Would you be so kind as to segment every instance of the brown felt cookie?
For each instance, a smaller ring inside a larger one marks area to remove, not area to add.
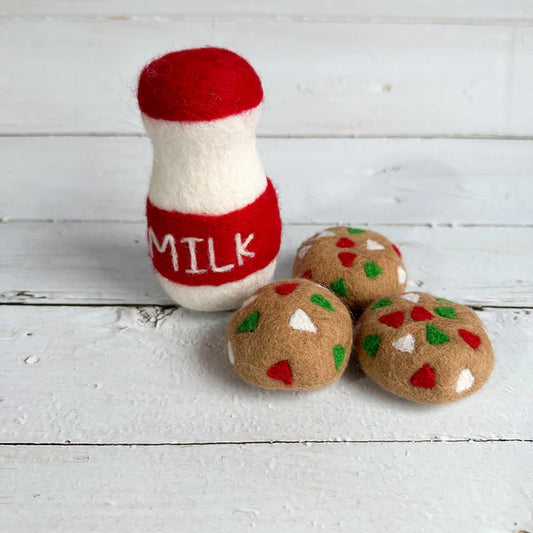
[[[310,279],[329,288],[351,308],[355,310],[364,308],[377,298],[400,293],[405,290],[407,275],[398,247],[389,241],[386,237],[374,232],[357,228],[339,226],[326,229],[305,241],[298,250],[293,267],[293,276]]]
[[[494,356],[491,343],[480,320],[471,308],[423,293],[406,293],[401,295],[391,296],[376,301],[364,311],[357,325],[355,337],[355,350],[361,367],[368,376],[384,389],[399,396],[419,403],[434,404],[446,403],[466,397],[481,388],[489,378],[494,364]]]
[[[312,390],[321,388],[337,380],[345,370],[352,347],[353,329],[349,311],[334,294],[313,282],[303,279],[287,279],[260,288],[233,316],[227,330],[229,358],[237,374],[250,384],[267,389],[297,390]]]

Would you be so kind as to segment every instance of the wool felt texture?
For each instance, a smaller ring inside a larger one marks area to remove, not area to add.
[[[150,201],[159,208],[189,213],[215,215],[223,214],[240,208],[255,200],[264,190],[267,184],[265,172],[256,147],[256,130],[261,114],[261,106],[237,115],[209,122],[195,122],[187,123],[158,120],[142,115],[143,121],[153,146],[153,164],[149,190]]]
[[[353,333],[350,313],[344,304],[332,293],[320,285],[306,279],[290,279],[269,284],[256,292],[253,298],[234,314],[228,326],[227,335],[229,343],[228,354],[236,372],[244,381],[261,388],[298,391],[319,389],[332,383],[340,377],[346,368],[351,350]]]
[[[261,82],[256,72],[244,58],[227,49],[212,47],[206,47],[172,52],[150,62],[140,73],[137,96],[139,105],[142,112],[153,118],[171,121],[207,121],[227,117],[257,106],[263,100],[263,92]]]
[[[147,206],[149,249],[163,288],[178,304],[195,309],[211,311],[236,308],[253,291],[271,280],[279,247],[281,225],[275,190],[266,176],[256,148],[256,128],[260,117],[263,94],[260,79],[247,61],[231,51],[215,48],[202,48],[174,52],[152,62],[143,71],[139,79],[138,100],[143,120],[153,147],[153,163]]]
[[[156,272],[157,276],[162,287],[172,300],[189,309],[200,311],[225,311],[237,309],[248,299],[253,292],[267,284],[273,279],[277,260],[273,260],[268,266],[238,281],[230,282],[217,286],[189,286],[171,282]]]
[[[404,292],[407,280],[404,264],[397,251],[386,237],[372,231],[355,228],[338,226],[326,229],[303,242],[293,264],[293,275],[310,279],[333,290],[354,312],[358,312],[377,299],[383,299],[391,295]]]
[[[355,336],[354,351],[363,371],[380,386],[391,393],[415,402],[429,404],[439,404],[458,400],[479,390],[489,378],[493,368],[494,358],[492,346],[480,320],[472,309],[450,301],[446,306],[453,309],[453,313],[439,314],[437,309],[442,306],[441,301],[427,293],[409,293],[389,297],[391,304],[384,307],[377,306],[378,301],[366,309],[360,318]],[[417,306],[425,311],[412,312]],[[400,325],[399,317],[403,317]]]
[[[156,207],[148,200],[147,205],[148,240],[149,252],[156,270],[168,280],[185,285],[197,286],[207,285],[216,286],[232,281],[236,281],[266,267],[278,254],[281,241],[281,222],[276,193],[269,179],[266,189],[255,201],[239,210],[223,215],[197,215],[163,210]]]

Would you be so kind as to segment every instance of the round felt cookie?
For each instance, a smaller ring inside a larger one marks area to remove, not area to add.
[[[293,275],[313,280],[329,288],[351,308],[356,309],[365,307],[377,298],[405,291],[407,276],[399,249],[385,237],[372,231],[356,228],[339,226],[326,229],[305,241],[298,250],[293,267]]]
[[[356,327],[355,350],[361,367],[368,376],[384,389],[396,395],[419,403],[436,404],[451,402],[470,395],[482,387],[489,378],[494,364],[493,348],[481,322],[472,309],[425,293],[406,293],[401,295],[391,296],[376,301],[364,311]]]
[[[337,380],[345,370],[352,347],[353,329],[349,311],[341,301],[332,293],[315,283],[304,279],[289,279],[270,284],[260,289],[233,315],[227,330],[229,359],[238,375],[245,381],[253,385],[268,389],[297,390],[315,390],[328,385]]]

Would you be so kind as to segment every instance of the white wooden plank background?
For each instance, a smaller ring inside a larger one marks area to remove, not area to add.
[[[170,304],[153,275],[145,240],[145,225],[141,223],[64,222],[60,223],[32,222],[8,222],[1,225],[0,244],[3,253],[0,262],[0,301],[4,303],[57,304]],[[372,229],[385,234],[399,245],[405,256],[411,289],[433,292],[475,306],[494,306],[533,307],[533,281],[531,277],[533,227],[438,227],[393,225],[389,226],[371,225]],[[277,274],[278,278],[290,277],[295,251],[301,242],[324,227],[322,225],[285,225]]]
[[[516,531],[533,529],[532,323],[533,205],[531,104],[533,3],[519,0],[474,2],[405,0],[312,2],[189,1],[5,0],[0,4],[0,163],[0,479],[0,522],[2,531],[98,531],[283,530],[370,531]],[[213,43],[245,53],[263,77],[267,99],[258,143],[267,172],[278,184],[286,226],[277,277],[287,276],[296,245],[323,225],[337,223],[367,224],[397,241],[405,253],[412,286],[475,305],[495,344],[497,367],[484,390],[457,404],[432,408],[411,404],[383,392],[353,368],[333,387],[311,394],[284,395],[250,388],[236,379],[225,356],[223,334],[230,313],[208,315],[172,308],[153,277],[144,244],[143,201],[150,170],[150,147],[140,125],[134,97],[136,75],[146,60],[169,49]]]
[[[336,443],[305,445],[232,445],[193,447],[4,447],[0,450],[0,468],[5,481],[0,488],[1,508],[10,507],[13,511],[2,523],[8,531],[95,531],[132,532],[145,524],[148,531],[289,531],[293,532],[326,531],[388,531],[411,533],[415,531],[485,532],[518,531],[522,524],[531,523],[532,474],[526,466],[532,462],[533,448],[527,443],[362,443],[358,444]]]
[[[532,180],[533,156],[533,141],[462,140],[450,139],[325,139],[260,139],[258,144],[266,171],[279,189],[285,223],[311,223],[328,224],[337,222],[407,224],[429,223],[533,225],[533,195],[523,194]],[[0,198],[0,219],[24,219],[141,221],[151,166],[151,149],[147,138],[102,137],[0,137],[0,159],[3,163],[3,189]]]
[[[110,15],[124,17],[131,15],[174,15],[191,17],[218,18],[225,16],[254,17],[280,17],[285,16],[298,17],[305,20],[368,20],[373,22],[394,21],[421,21],[431,23],[460,22],[473,24],[491,21],[507,24],[528,24],[533,17],[533,7],[528,0],[485,0],[481,2],[465,2],[461,0],[404,0],[400,2],[393,0],[359,0],[355,2],[348,0],[336,0],[308,2],[304,4],[298,0],[277,0],[266,3],[237,0],[215,3],[211,0],[152,0],[148,3],[144,0],[78,0],[74,2],[70,0],[3,0],[0,13],[6,16],[32,16],[73,15],[96,16]]]
[[[47,19],[15,18],[5,21],[0,32],[0,46],[3,50],[2,69],[11,74],[3,79],[0,96],[0,131],[12,133],[108,133],[137,134],[142,131],[135,96],[136,76],[146,61],[165,51],[186,47],[214,44],[235,49],[251,59],[263,78],[266,95],[265,117],[260,126],[261,134],[280,135],[466,136],[533,136],[533,108],[530,104],[530,89],[533,79],[533,28],[517,26],[344,23],[292,21],[262,18],[249,22],[238,19],[188,20],[151,17],[125,20]]]
[[[336,385],[314,393],[286,394],[254,388],[240,381],[227,359],[225,329],[231,313],[205,314],[185,310],[121,307],[78,307],[2,306],[1,311],[2,365],[0,389],[10,393],[1,395],[0,442],[64,443],[178,443],[341,440],[360,441],[394,441],[468,439],[531,439],[533,428],[531,392],[531,346],[533,342],[533,317],[528,310],[506,311],[488,310],[478,313],[489,331],[497,354],[495,370],[489,383],[478,393],[463,401],[439,407],[420,406],[397,398],[383,391],[352,367]]]

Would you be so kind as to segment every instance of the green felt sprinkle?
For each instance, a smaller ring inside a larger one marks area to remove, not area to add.
[[[380,335],[370,335],[364,339],[362,344],[364,349],[368,354],[369,356],[374,357],[376,356],[380,345],[381,339]]]
[[[364,233],[365,230],[364,230],[357,228],[350,227],[348,228],[347,228],[349,233],[352,234],[359,234]]]
[[[344,347],[341,345],[335,345],[332,350],[335,363],[336,370],[338,371],[344,361],[346,352]]]
[[[440,344],[446,343],[450,340],[449,336],[445,334],[442,330],[431,324],[426,325],[426,338],[429,344],[435,345]]]
[[[388,299],[382,299],[375,303],[371,308],[372,309],[376,309],[386,307],[392,305],[392,301]]]
[[[382,269],[374,262],[367,262],[364,264],[364,268],[366,276],[372,279],[374,279],[379,275],[382,273]]]
[[[311,302],[319,306],[334,312],[334,309],[330,302],[323,296],[319,294],[313,294],[310,299]]]
[[[451,307],[447,306],[439,306],[434,309],[435,312],[439,315],[446,318],[456,318],[456,314],[455,310]]]
[[[342,296],[348,296],[348,290],[345,283],[344,279],[340,278],[336,280],[331,284],[331,288],[337,295]]]
[[[453,303],[453,302],[447,299],[438,297],[437,299],[436,297],[436,301],[440,301],[449,303]]]
[[[253,332],[258,326],[259,319],[260,315],[257,310],[246,317],[241,323],[237,329],[237,332],[241,333],[248,332]]]

